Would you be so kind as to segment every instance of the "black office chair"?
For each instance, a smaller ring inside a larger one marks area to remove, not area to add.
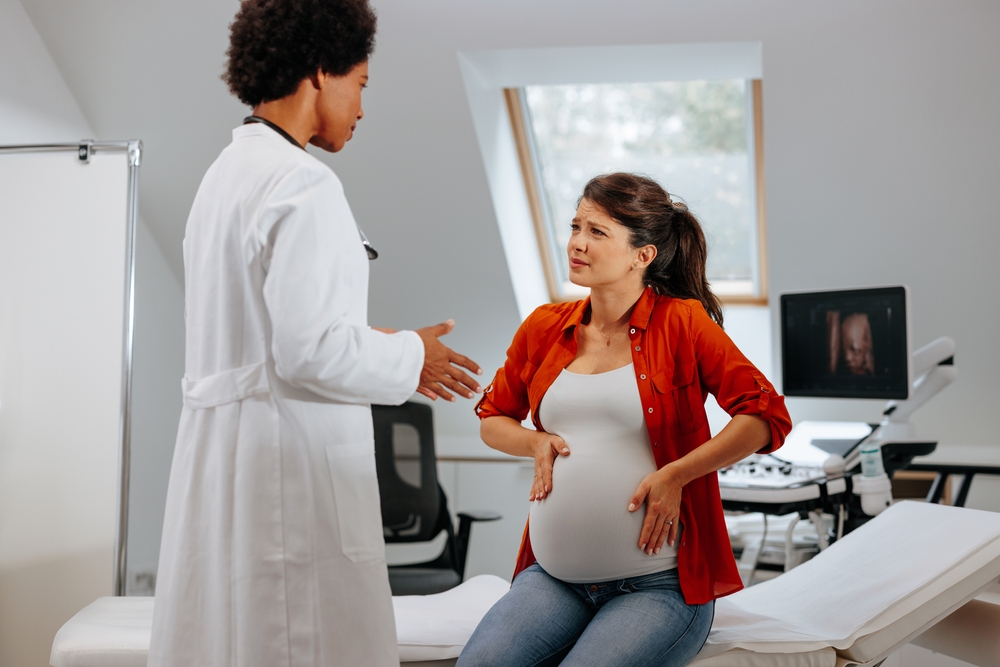
[[[387,543],[426,542],[435,539],[443,530],[447,535],[446,544],[441,554],[432,561],[414,564],[388,567],[392,595],[423,595],[441,592],[457,586],[463,580],[472,522],[499,520],[501,515],[490,512],[462,512],[458,514],[459,528],[456,534],[443,490],[438,483],[431,406],[408,401],[400,406],[372,406],[377,472],[380,490],[384,537]]]

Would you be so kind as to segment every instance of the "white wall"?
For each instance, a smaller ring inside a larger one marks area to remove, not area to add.
[[[43,42],[19,0],[0,0],[0,96],[0,145],[61,142],[91,137],[91,130]]]
[[[1000,244],[1000,217],[991,194],[1000,178],[1000,135],[994,127],[1000,112],[1000,51],[1000,4],[962,2],[870,5],[856,16],[831,14],[826,21],[812,23],[765,48],[765,124],[772,288],[774,294],[791,290],[905,283],[910,286],[913,342],[916,348],[946,333],[957,340],[958,381],[913,417],[919,433],[946,446],[964,444],[996,447],[998,438],[988,415],[1000,395],[997,382],[1000,360],[995,343],[1000,326],[1000,313],[990,292],[1000,277],[1000,266],[993,257]],[[813,399],[789,400],[794,417],[829,416],[859,419],[877,418],[879,401],[836,402]]]
[[[168,2],[121,0],[22,0],[92,128],[103,137],[141,137],[147,147],[140,212],[163,251],[179,283],[183,283],[181,242],[188,211],[203,174],[230,140],[230,132],[246,114],[246,108],[228,93],[220,78],[228,40],[228,27],[239,6],[238,0],[172,0]]]
[[[87,504],[80,509],[81,498],[66,498],[48,488],[40,502],[37,494],[26,492],[21,499],[8,499],[7,508],[17,507],[17,521],[5,521],[1,550],[4,555],[0,570],[0,664],[39,667],[48,663],[48,653],[55,630],[94,595],[95,586],[105,593],[110,592],[112,546],[103,539],[113,526],[102,526],[98,516],[108,516],[113,525],[115,489],[109,485],[108,496],[97,498],[87,492]],[[0,0],[0,145],[57,142],[91,136],[90,129],[19,1]],[[40,437],[47,441],[35,451],[12,451],[9,446],[2,447],[5,466],[4,494],[42,488],[52,479],[34,481],[22,478],[27,470],[33,475],[46,468],[45,456],[54,434],[47,432]],[[76,508],[96,518],[83,523],[94,529],[91,535],[53,535],[44,529],[71,523]],[[19,397],[0,396],[9,412]],[[32,540],[24,537],[33,524],[41,533]],[[102,475],[111,482],[117,475],[113,468]],[[15,359],[6,359],[6,371],[11,373]],[[16,327],[17,322],[3,322],[3,328]],[[8,425],[16,432],[24,427],[16,423]],[[112,423],[111,438],[117,433]],[[88,416],[75,415],[84,422]]]
[[[136,575],[155,570],[157,560],[167,477],[180,410],[179,380],[183,374],[183,292],[164,255],[142,219],[137,226],[135,329],[133,365],[133,414],[129,556],[130,590],[142,593],[142,582],[136,585]],[[108,140],[143,137],[120,136],[96,136],[19,0],[0,0],[0,145],[72,142],[85,137]],[[145,170],[140,168],[140,201]],[[63,279],[74,280],[72,274]]]

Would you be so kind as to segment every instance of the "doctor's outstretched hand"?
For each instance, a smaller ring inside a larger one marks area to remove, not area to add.
[[[423,341],[425,351],[423,368],[421,372],[417,392],[433,400],[441,397],[450,401],[456,401],[455,397],[449,390],[470,399],[482,389],[478,383],[461,369],[464,368],[476,374],[482,374],[482,368],[469,358],[452,350],[440,342],[439,338],[451,332],[454,327],[454,320],[450,320],[436,325],[415,330]]]

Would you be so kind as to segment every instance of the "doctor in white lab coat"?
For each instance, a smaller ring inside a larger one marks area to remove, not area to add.
[[[398,667],[396,636],[384,554],[370,403],[399,404],[417,390],[430,397],[471,396],[480,386],[458,366],[480,373],[477,365],[436,340],[451,329],[451,322],[417,331],[389,333],[367,326],[368,254],[337,175],[302,148],[308,142],[331,152],[342,149],[362,115],[361,104],[376,21],[365,0],[245,0],[232,26],[227,83],[254,112],[206,174],[192,206],[184,242],[187,343],[182,412],[167,497],[149,662],[150,667],[259,667],[305,666]]]

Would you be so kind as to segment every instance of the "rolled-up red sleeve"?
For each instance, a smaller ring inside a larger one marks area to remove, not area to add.
[[[704,388],[715,396],[719,406],[730,415],[752,415],[768,421],[771,431],[771,444],[760,450],[760,454],[770,452],[781,446],[792,425],[791,420],[784,403],[784,397],[778,394],[773,386],[764,376],[742,353],[718,324],[711,319],[701,305],[697,304],[691,308],[691,325],[700,377]]]
[[[508,350],[505,363],[497,372],[493,380],[487,387],[475,408],[477,416],[481,419],[496,416],[507,416],[521,423],[527,416],[530,410],[527,386],[522,377],[525,368],[528,362],[528,335],[529,317],[518,329]]]

